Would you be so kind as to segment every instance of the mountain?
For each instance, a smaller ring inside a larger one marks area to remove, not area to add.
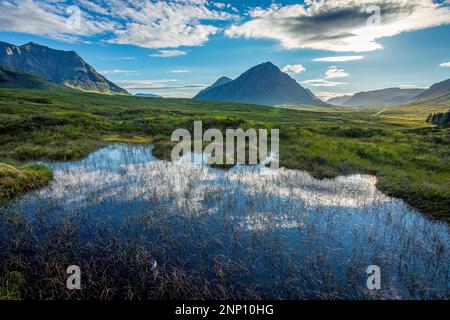
[[[221,78],[214,84],[196,95],[194,99],[200,100],[226,102],[231,102],[266,105],[276,105],[289,104],[300,105],[327,106],[327,104],[320,100],[309,91],[304,88],[288,75],[280,70],[280,69],[270,62],[266,62],[250,69],[234,80],[227,78]]]
[[[411,89],[391,88],[385,89],[365,92],[361,92],[357,93],[345,102],[341,104],[341,106],[358,107],[377,107],[391,105],[397,105],[404,104],[412,100],[419,95],[425,91],[424,89]]]
[[[427,90],[423,92],[416,97],[415,97],[414,101],[419,101],[427,99],[436,99],[440,98],[440,100],[450,100],[450,79],[448,79],[441,82],[437,83],[433,85]]]
[[[0,65],[0,88],[17,88],[40,89],[49,89],[57,86],[55,84],[43,78],[37,76],[22,72],[22,71]]]
[[[340,106],[351,98],[353,97],[350,95],[344,95],[344,96],[332,98],[328,100],[327,99],[327,103],[332,105],[339,106]]]
[[[9,67],[47,79],[55,83],[82,90],[113,94],[128,94],[128,92],[108,80],[87,63],[74,51],[63,51],[54,49],[31,42],[21,46],[12,45],[4,42],[0,42],[0,64]]]
[[[211,89],[228,83],[234,80],[230,78],[224,76],[224,77],[219,78],[216,82],[209,87]]]
[[[208,87],[199,92],[196,97],[193,98],[204,96],[202,95],[204,95],[212,89],[228,83],[232,81],[234,81],[233,80],[225,76],[218,79],[218,80]]]
[[[138,97],[153,98],[162,98],[161,96],[153,94],[141,93],[136,93],[135,96]]]

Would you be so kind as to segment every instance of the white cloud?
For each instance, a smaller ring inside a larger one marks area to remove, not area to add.
[[[300,64],[295,64],[297,65],[287,65],[285,66],[280,70],[286,73],[300,74],[302,72],[306,71],[306,68],[304,67]]]
[[[189,73],[192,71],[185,69],[177,69],[173,70],[170,70],[170,73]]]
[[[152,91],[153,94],[156,94],[162,97],[167,98],[192,98],[198,92],[196,91],[192,92],[188,92],[174,91],[164,90],[166,91]]]
[[[197,46],[201,45],[209,40],[209,36],[218,33],[220,29],[210,23],[211,21],[226,20],[230,20],[237,17],[219,8],[209,6],[208,1],[198,0],[193,0],[183,1],[179,0],[169,1],[142,1],[138,2],[134,1],[120,2],[110,0],[110,4],[115,15],[118,19],[126,21],[122,28],[115,31],[115,37],[108,41],[112,43],[137,45],[141,47],[157,49],[158,48],[176,48],[182,46]]]
[[[304,84],[316,87],[334,87],[340,85],[346,85],[349,83],[339,82],[335,82],[322,79],[316,79],[312,80],[308,80],[301,82]]]
[[[152,54],[148,55],[151,57],[168,58],[182,56],[187,54],[187,52],[180,50],[161,50],[157,53]]]
[[[55,39],[70,41],[90,41],[94,35],[96,40],[112,43],[132,45],[153,49],[168,48],[176,48],[182,46],[198,46],[208,41],[210,36],[219,32],[221,29],[212,24],[213,21],[219,21],[232,20],[237,18],[228,5],[223,8],[211,5],[207,0],[172,0],[168,1],[158,0],[145,1],[87,0],[79,0],[74,2],[81,10],[80,28],[73,28],[69,21],[72,13],[66,11],[70,4],[60,0],[1,0],[0,5],[0,30],[42,35]]]
[[[234,7],[230,4],[227,4],[219,2],[214,2],[216,3],[212,3],[212,5],[220,9],[228,9],[232,11],[233,12],[238,13],[239,11],[238,9]]]
[[[404,89],[417,88],[418,86],[414,84],[403,84],[399,86],[401,87],[399,88]]]
[[[339,69],[339,68],[335,66],[332,66],[328,68],[328,69],[325,73],[325,79],[344,78],[349,76],[349,74],[343,69]]]
[[[288,49],[307,48],[340,52],[362,52],[382,49],[382,45],[376,41],[381,38],[394,36],[404,32],[419,30],[450,23],[450,12],[448,0],[443,3],[431,0],[374,0],[368,1],[346,0],[305,0],[305,4],[282,5],[274,4],[267,8],[254,8],[249,12],[250,20],[237,24],[232,25],[225,33],[230,37],[239,37],[263,39],[272,39],[280,42],[283,47]],[[379,6],[381,14],[381,24],[370,23],[373,13],[368,12],[369,6]]]
[[[346,96],[351,96],[355,94],[357,92],[344,93],[340,93],[328,91],[318,91],[314,93],[314,94],[322,100],[325,101],[327,101],[333,98],[341,97]]]
[[[448,63],[444,63],[440,64],[440,67],[450,67],[450,62],[446,62]]]
[[[313,61],[318,62],[342,62],[355,61],[364,59],[364,57],[362,56],[336,56],[332,57],[326,57],[314,59]]]
[[[126,70],[115,69],[111,70],[107,70],[99,71],[101,74],[106,75],[123,74],[137,74],[137,71],[133,70]]]
[[[109,41],[111,43],[135,45],[146,48],[176,48],[182,46],[198,46],[208,41],[210,35],[216,34],[219,30],[218,28],[210,25],[204,25],[200,24],[191,26],[187,26],[182,24],[173,24],[168,22],[166,23],[161,23],[150,28],[146,25],[134,23],[129,23],[124,30],[119,30],[115,32],[117,37]]]
[[[109,60],[113,61],[118,60],[116,61],[125,60],[134,60],[137,58],[133,56],[124,56],[122,57],[110,57],[112,58],[102,57],[99,59],[104,60]]]
[[[0,1],[0,30],[32,34],[35,35],[43,35],[54,39],[66,41],[76,41],[81,38],[98,34],[102,34],[113,31],[117,23],[100,18],[94,19],[88,13],[81,13],[81,24],[75,28],[69,19],[70,13],[66,12],[68,5],[59,2],[24,0],[19,1],[13,0]]]
[[[226,4],[219,2],[217,2],[213,4],[215,7],[222,9],[226,8],[227,5]]]
[[[203,0],[123,0],[79,0],[75,1],[53,0],[0,0],[0,31],[22,32],[67,41],[101,41],[111,43],[133,45],[153,49],[176,48],[184,46],[200,46],[207,42],[211,36],[224,31],[230,37],[262,38],[277,40],[287,49],[307,48],[337,51],[349,51],[360,52],[381,49],[378,39],[393,36],[404,32],[418,30],[450,23],[449,1],[421,0],[370,0],[370,5],[378,5],[381,10],[381,25],[368,26],[367,22],[370,15],[367,11],[369,1],[349,0],[305,0],[303,4],[284,5],[276,4],[263,8],[251,8],[244,16],[240,17],[236,8],[226,3]],[[66,10],[72,2],[81,8],[81,23],[79,28],[72,28],[68,22],[70,14]],[[221,21],[232,22],[232,26],[216,24]]]
[[[155,80],[118,80],[114,82],[123,88],[131,90],[154,90],[177,89],[182,89],[201,88],[205,88],[208,86],[204,84],[190,83],[182,83],[175,79],[157,79]]]

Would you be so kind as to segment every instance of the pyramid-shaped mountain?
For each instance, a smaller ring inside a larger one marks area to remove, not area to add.
[[[266,62],[250,69],[232,81],[227,81],[222,78],[217,81],[223,81],[226,83],[218,85],[216,81],[216,83],[197,94],[193,99],[210,101],[229,102],[268,105],[298,105],[327,106],[327,104],[320,100],[310,91],[304,88],[287,74],[283,72],[276,66],[270,62]]]

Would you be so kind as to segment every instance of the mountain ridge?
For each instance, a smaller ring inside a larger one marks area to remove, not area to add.
[[[391,105],[399,105],[407,103],[411,101],[420,94],[426,90],[424,89],[407,89],[397,88],[389,88],[376,90],[366,91],[362,91],[355,94],[349,99],[340,104],[340,106],[351,107],[377,107]]]
[[[32,42],[19,46],[0,41],[0,64],[27,73],[46,79],[55,83],[76,89],[112,94],[129,94],[126,90],[121,88],[100,74],[74,51],[66,51],[54,49],[43,45]]]
[[[415,97],[414,101],[418,101],[426,99],[434,98],[438,98],[442,96],[450,96],[450,79],[447,79],[440,82],[433,84],[431,87]]]
[[[347,101],[352,98],[352,95],[343,95],[345,96],[336,97],[329,99],[326,102],[332,105],[340,106]]]
[[[196,96],[202,96],[204,95],[211,90],[217,87],[221,86],[230,82],[234,80],[225,76],[222,76],[212,84],[206,88],[200,91]],[[194,98],[195,100],[195,97]]]

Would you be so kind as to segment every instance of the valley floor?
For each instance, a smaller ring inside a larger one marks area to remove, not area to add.
[[[316,177],[324,178],[355,173],[369,173],[378,176],[378,188],[387,194],[404,199],[408,203],[431,217],[450,221],[450,129],[430,126],[425,121],[429,113],[447,111],[450,105],[412,105],[374,109],[280,108],[235,104],[201,102],[188,99],[154,99],[125,96],[113,96],[85,93],[68,89],[47,91],[0,89],[0,162],[7,164],[0,167],[0,202],[5,203],[14,197],[39,187],[51,179],[51,173],[43,168],[27,165],[38,160],[69,160],[80,159],[90,152],[110,142],[150,143],[155,146],[155,155],[164,158],[169,158],[172,146],[170,135],[174,129],[181,128],[192,130],[194,120],[203,120],[204,130],[208,128],[280,128],[280,154],[281,166],[309,171]]]

